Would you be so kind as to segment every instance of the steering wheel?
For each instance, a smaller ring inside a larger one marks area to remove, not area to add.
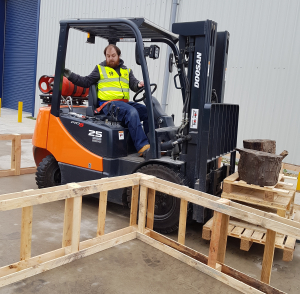
[[[134,102],[138,102],[142,101],[146,98],[145,93],[144,93],[142,98],[138,99],[135,98],[139,95],[137,94],[139,94],[146,88],[144,87],[143,87],[139,89],[134,96],[133,99]],[[149,85],[151,86],[149,87],[154,86],[154,88],[151,92],[151,95],[155,92],[157,88],[157,84],[153,83]]]

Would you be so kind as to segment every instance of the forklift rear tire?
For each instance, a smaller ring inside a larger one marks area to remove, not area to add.
[[[48,155],[41,161],[37,169],[36,176],[36,183],[39,189],[40,188],[45,188],[60,185],[61,183],[61,174],[60,169],[58,163],[54,157],[53,155]]]
[[[154,230],[161,233],[165,234],[170,233],[178,229],[179,221],[180,203],[180,199],[161,192],[156,192],[155,199],[154,224]],[[152,164],[139,168],[137,172],[155,176],[158,178],[182,185],[186,185],[185,181],[181,173],[177,172],[170,168],[166,166],[158,164]]]

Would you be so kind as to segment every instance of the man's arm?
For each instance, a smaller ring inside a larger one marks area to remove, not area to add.
[[[133,72],[134,71],[130,70],[129,79],[129,86],[132,91],[136,92],[138,91],[140,87],[137,85],[141,82],[138,80],[137,80],[133,74]]]
[[[100,77],[100,76],[97,64],[96,66],[90,75],[83,77],[72,72],[68,79],[73,83],[78,86],[86,88],[89,88],[92,84],[96,84],[99,81]]]

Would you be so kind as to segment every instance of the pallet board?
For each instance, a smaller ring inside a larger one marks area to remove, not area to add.
[[[240,245],[240,249],[245,251],[249,251],[253,242],[256,243],[265,245],[266,241],[266,236],[267,230],[259,226],[256,226],[249,223],[238,220],[234,220],[230,219],[229,222],[228,231],[227,235],[231,237],[237,238],[241,240]],[[283,250],[283,261],[292,261],[293,257],[293,254],[296,242],[296,238],[288,236],[283,234],[277,233],[275,240],[275,247]],[[211,240],[211,236],[213,221],[213,216],[203,227],[202,234],[202,238],[206,240]],[[297,210],[294,214],[294,221],[300,222],[300,210]]]
[[[292,183],[285,183],[284,180],[285,176],[282,174],[280,174],[278,182],[275,186],[267,187],[262,187],[255,185],[250,185],[243,181],[240,181],[239,178],[238,171],[224,180],[222,198],[233,200],[253,205],[260,206],[261,209],[266,208],[277,209],[277,214],[283,217],[288,217],[292,214],[295,195],[295,189]]]

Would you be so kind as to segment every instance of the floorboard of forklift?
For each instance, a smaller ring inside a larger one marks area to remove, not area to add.
[[[4,287],[0,289],[0,294],[22,293],[131,293],[239,293],[233,289],[163,253],[137,240],[134,240],[126,243],[57,268]],[[58,249],[61,245],[64,205],[62,201],[34,206],[33,213],[32,256],[37,255],[53,250]],[[0,267],[18,261],[19,255],[21,209],[10,211],[0,212]],[[239,250],[239,240],[229,237],[225,263],[255,278],[260,278],[261,267],[263,252],[263,245],[253,244],[249,252]],[[296,245],[293,262],[282,262],[282,250],[276,249],[272,273],[271,285],[288,293],[299,293],[299,286],[300,270],[299,266],[300,256],[300,246]],[[98,203],[97,199],[85,197],[83,201],[83,207],[81,227],[81,241],[95,236],[97,224],[97,215]],[[0,178],[0,194],[36,188],[34,174]],[[110,232],[127,226],[129,222],[129,209],[109,203],[105,231]],[[209,242],[202,239],[201,234],[202,226],[194,223],[187,226],[186,245],[208,255]],[[176,233],[168,235],[175,239]]]

